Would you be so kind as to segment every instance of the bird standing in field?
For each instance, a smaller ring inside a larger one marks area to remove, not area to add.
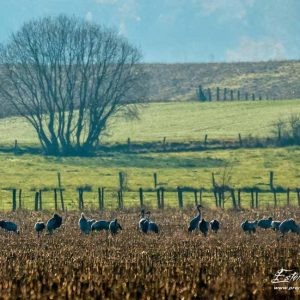
[[[207,235],[209,228],[209,224],[206,220],[205,222],[205,219],[201,219],[201,221],[199,223],[199,230],[205,235],[203,236],[207,236]]]
[[[39,236],[40,234],[45,228],[46,227],[44,222],[38,221],[40,222],[35,223],[34,228],[38,235]]]
[[[158,232],[160,231],[158,225],[154,222],[150,220],[150,213],[151,215],[150,211],[147,212],[148,216],[147,218],[148,224],[148,232],[160,233]]]
[[[272,217],[267,218],[269,219],[262,219],[258,221],[257,226],[264,229],[267,229],[272,227]]]
[[[143,232],[143,233],[147,233],[148,231],[149,224],[149,220],[145,217],[145,211],[143,208],[141,211],[141,218],[139,222],[139,230]]]
[[[216,234],[220,228],[220,223],[219,221],[214,219],[214,220],[211,221],[210,224],[212,231],[214,231]]]
[[[94,231],[99,231],[104,230],[108,231],[109,229],[109,227],[110,221],[101,220],[94,222],[91,226],[91,230]]]
[[[16,233],[19,234],[19,231],[17,225],[13,222],[4,220],[0,220],[0,227],[6,230],[7,231],[11,231]]]
[[[199,223],[201,220],[202,214],[200,208],[202,208],[202,206],[198,204],[196,207],[196,208],[198,212],[197,216],[196,216],[191,220],[188,228],[188,232],[191,232],[198,228],[199,224]]]
[[[109,227],[109,229],[112,235],[113,235],[117,234],[119,230],[122,230],[122,228],[120,224],[118,222],[116,218],[115,220],[110,222]]]
[[[91,230],[91,225],[92,225],[90,221],[91,220],[86,219],[85,215],[83,214],[85,213],[81,213],[81,216],[78,223],[79,227],[81,231],[82,232],[86,234],[89,234]]]
[[[251,233],[255,233],[256,231],[257,223],[259,223],[255,220],[256,221],[249,221],[247,220],[240,224],[242,230],[245,232]]]
[[[278,231],[279,229],[279,227],[281,223],[281,221],[272,221],[271,226],[271,227],[274,231]]]
[[[53,232],[53,231],[60,227],[62,224],[62,217],[60,216],[56,213],[54,213],[52,218],[49,219],[46,225],[47,230],[51,235]]]
[[[290,231],[294,233],[300,234],[300,228],[298,224],[296,223],[294,219],[285,219],[279,226],[279,230],[282,234],[283,237],[284,235],[284,234],[289,232]]]

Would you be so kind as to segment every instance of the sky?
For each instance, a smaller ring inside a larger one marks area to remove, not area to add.
[[[6,43],[12,33],[17,31],[23,23],[32,19],[50,15],[55,16],[60,14],[75,15],[88,21],[115,28],[119,33],[127,37],[129,41],[141,49],[144,61],[152,63],[222,62],[272,60],[291,59],[300,59],[300,0],[0,0],[0,43]]]

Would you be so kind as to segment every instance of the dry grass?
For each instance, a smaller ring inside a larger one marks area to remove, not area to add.
[[[193,209],[184,210],[152,211],[153,219],[163,228],[160,235],[142,235],[137,231],[138,211],[108,212],[87,212],[87,216],[99,219],[110,219],[117,216],[124,229],[121,233],[114,237],[108,236],[104,233],[94,233],[90,235],[80,235],[77,223],[80,212],[64,214],[64,226],[51,236],[45,235],[38,239],[33,230],[34,223],[39,219],[46,220],[51,214],[22,211],[0,215],[0,218],[14,220],[20,227],[21,231],[20,235],[0,231],[0,263],[1,267],[0,280],[0,299],[15,299],[19,297],[25,299],[60,299],[64,298],[75,299],[92,299],[96,298],[117,299],[194,299],[198,298],[209,299],[231,298],[236,299],[250,298],[255,299],[274,299],[280,293],[272,287],[271,280],[278,269],[282,268],[299,270],[300,253],[299,248],[300,236],[290,235],[279,240],[273,231],[259,231],[253,237],[243,233],[239,227],[240,222],[246,218],[255,218],[272,215],[276,220],[291,217],[300,220],[300,210],[289,210],[236,212],[204,209],[204,217],[208,220],[216,218],[222,222],[222,230],[217,234],[210,233],[206,238],[197,233],[188,235],[187,224],[194,214]],[[290,296],[295,296],[296,291],[280,291]]]

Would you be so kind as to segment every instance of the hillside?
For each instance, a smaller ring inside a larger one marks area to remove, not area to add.
[[[197,100],[196,91],[200,84],[206,89],[211,87],[214,100],[216,97],[216,87],[220,88],[221,99],[223,99],[223,88],[233,89],[236,97],[236,91],[240,89],[241,99],[245,99],[245,93],[249,93],[249,97],[254,92],[257,98],[260,96],[264,99],[291,99],[300,98],[300,61],[270,61],[268,62],[234,63],[205,63],[167,64],[148,64],[144,65],[149,81],[148,97],[150,102],[181,101],[192,101]],[[0,113],[0,118],[7,116],[16,114],[11,106],[0,99],[1,108]],[[229,100],[229,91],[227,97]]]

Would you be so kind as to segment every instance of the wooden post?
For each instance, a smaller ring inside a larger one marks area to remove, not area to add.
[[[56,212],[58,208],[57,201],[57,190],[58,189],[54,188],[54,202],[55,210]]]
[[[139,188],[139,196],[140,202],[140,206],[142,209],[144,205],[143,200],[144,200],[143,193],[143,189],[141,188]]]
[[[209,87],[207,90],[208,97],[208,101],[212,101],[211,89]]]
[[[230,100],[233,101],[234,100],[233,91],[234,90],[230,90]]]
[[[161,209],[164,209],[164,193],[165,191],[163,187],[161,187]]]
[[[238,189],[238,208],[241,208],[241,189]]]
[[[103,210],[104,206],[103,205],[103,188],[98,188],[98,200],[99,210]]]
[[[194,197],[195,205],[198,205],[197,190],[194,190]]]
[[[217,87],[216,92],[216,101],[220,101],[220,89],[221,88]]]
[[[254,207],[254,192],[252,188],[251,190],[251,199],[250,206],[252,210]]]
[[[224,88],[223,100],[226,101],[227,99],[227,88]]]
[[[240,98],[240,90],[238,90],[237,93],[237,99],[239,102]]]
[[[214,189],[216,186],[216,184],[214,172],[212,172],[212,185]]]
[[[183,206],[183,194],[181,189],[178,185],[177,189],[178,197],[178,202],[179,208],[182,208]]]
[[[39,210],[42,211],[42,190],[39,190]]]
[[[79,210],[83,210],[84,209],[83,194],[83,190],[84,189],[80,188],[78,190],[78,204]]]
[[[235,197],[235,193],[234,189],[231,189],[231,194],[233,209],[235,209],[237,208],[236,198]]]
[[[300,191],[298,187],[296,190],[297,195],[298,205],[300,208]]]
[[[57,173],[58,183],[58,187],[61,188],[61,176],[60,172]]]
[[[160,193],[160,189],[158,189],[156,190],[157,198],[157,207],[158,209],[161,208],[161,200],[160,195],[161,197]]]
[[[157,187],[157,173],[155,173],[153,174],[154,182],[154,189],[158,188]]]
[[[16,196],[16,189],[13,189],[12,192],[12,210],[15,211],[17,207]]]
[[[276,209],[277,205],[277,200],[276,189],[273,189],[274,201],[274,206]]]
[[[219,189],[218,194],[218,201],[219,199],[218,203],[218,207],[222,207],[222,191],[223,190]]]
[[[216,188],[213,188],[213,192],[215,199],[215,204],[217,208],[218,206],[218,194]]]
[[[119,184],[120,190],[123,190],[125,181],[125,174],[123,172],[119,172]]]
[[[291,189],[287,188],[287,206],[291,205],[290,204],[290,190]]]
[[[274,188],[274,182],[273,184],[274,178],[274,172],[272,171],[270,171],[269,176],[269,185],[271,190],[275,189]]]
[[[22,207],[22,189],[20,189],[19,192],[19,209],[23,208]]]
[[[34,207],[35,211],[38,211],[39,205],[39,192],[35,192],[35,206]]]
[[[240,132],[238,136],[239,138],[239,142],[241,148],[243,145],[243,143],[242,138]]]
[[[201,206],[203,201],[202,200],[202,196],[203,190],[204,189],[200,188],[199,197],[199,203]]]
[[[60,187],[60,193],[61,207],[62,211],[64,211],[65,210],[64,205],[63,191]]]
[[[256,190],[255,199],[255,206],[257,210],[259,206],[259,192],[260,191]]]
[[[104,202],[104,187],[102,187],[101,190],[101,205],[103,211],[105,207]]]
[[[205,134],[204,141],[204,147],[206,147],[207,146],[207,142],[208,136],[209,135]]]

